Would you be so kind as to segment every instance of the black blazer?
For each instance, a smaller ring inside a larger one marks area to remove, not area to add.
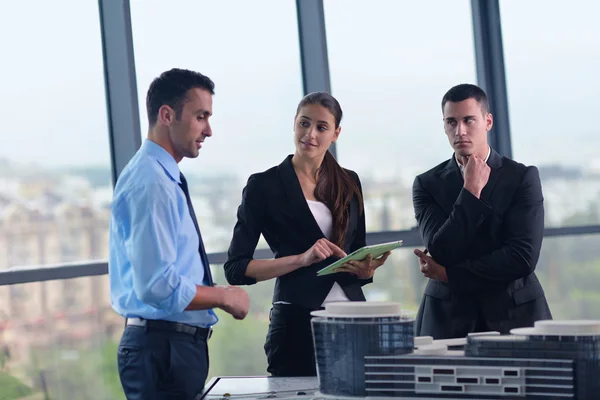
[[[228,259],[224,266],[226,279],[231,285],[250,285],[256,283],[256,279],[245,276],[246,269],[253,257],[261,232],[276,258],[300,254],[309,249],[317,240],[325,237],[314,218],[302,191],[299,181],[292,165],[290,155],[279,165],[264,172],[251,175],[242,194],[242,201],[237,213],[238,220],[234,228],[232,240],[228,252]],[[320,277],[316,275],[317,271],[335,261],[336,257],[331,257],[323,261],[307,267],[303,267],[277,278],[274,289],[273,302],[283,301],[307,308],[318,310],[336,280],[351,301],[365,301],[361,286],[372,281],[359,279],[348,273],[337,273]],[[349,222],[343,251],[349,253],[366,245],[365,217],[364,212],[359,216],[359,204],[356,196],[350,203]],[[356,182],[362,192],[359,178],[355,172],[346,170]]]
[[[537,319],[552,319],[543,290],[534,272],[539,256],[543,237],[544,221],[543,197],[538,169],[518,163],[491,150],[487,163],[491,169],[489,180],[478,199],[463,187],[464,182],[455,157],[416,177],[413,187],[413,200],[416,219],[425,246],[437,262],[446,268],[448,283],[431,280],[427,284],[417,317],[417,335],[429,335],[438,338],[464,337],[469,332],[482,329],[495,330],[504,333],[515,327],[532,326]]]

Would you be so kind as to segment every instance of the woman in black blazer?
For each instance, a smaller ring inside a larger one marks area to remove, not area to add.
[[[322,308],[328,301],[365,301],[361,286],[371,282],[375,269],[384,263],[389,253],[375,260],[368,258],[363,261],[346,263],[336,274],[317,276],[317,271],[349,253],[366,245],[365,219],[361,185],[357,173],[342,169],[328,150],[329,146],[338,139],[341,129],[342,110],[336,99],[328,93],[318,92],[305,96],[298,106],[294,122],[295,154],[287,157],[281,164],[261,173],[251,175],[243,192],[227,260],[224,267],[227,280],[231,285],[248,285],[276,277],[269,329],[265,345],[269,372],[274,376],[315,376],[316,370],[310,320],[312,311]],[[261,233],[276,257],[269,260],[254,260],[253,256]]]

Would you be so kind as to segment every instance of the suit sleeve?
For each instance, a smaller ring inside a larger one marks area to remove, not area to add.
[[[504,217],[503,243],[500,248],[479,258],[469,260],[449,266],[446,270],[450,285],[458,290],[468,291],[479,290],[487,286],[510,282],[527,276],[534,272],[539,256],[543,237],[544,221],[543,195],[537,167],[528,167],[523,175],[522,180],[515,193],[512,204],[507,211]]]
[[[413,204],[419,230],[423,241],[428,251],[437,262],[444,266],[453,265],[462,259],[470,243],[478,233],[478,227],[493,213],[490,205],[476,197],[467,190],[463,188],[456,199],[449,217],[421,182],[421,178],[417,176],[413,185]]]
[[[252,259],[262,231],[266,207],[265,206],[264,194],[259,185],[257,176],[251,176],[242,192],[242,200],[237,212],[237,222],[234,228],[231,242],[228,251],[228,258],[224,266],[225,272],[225,276],[229,284],[234,285],[250,285],[256,283],[256,279],[249,277],[245,275],[248,264]]]
[[[358,220],[357,229],[350,250],[352,252],[365,246],[366,246],[366,221],[364,205],[364,196],[363,198],[363,212],[358,216]],[[357,185],[361,194],[361,198],[363,195],[362,186],[359,178],[356,173],[352,172],[351,174]],[[360,280],[361,285],[369,284],[373,282],[373,277],[368,279]]]

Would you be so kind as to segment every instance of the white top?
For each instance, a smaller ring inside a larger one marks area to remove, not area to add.
[[[326,238],[330,239],[333,226],[332,215],[330,210],[324,203],[311,200],[306,200],[316,222]],[[322,304],[322,306],[331,302],[340,302],[349,301],[349,299],[343,290],[336,281],[332,287],[332,288]],[[290,304],[289,302],[279,301],[274,304]]]
[[[307,200],[308,205],[318,225],[326,238],[330,240],[332,232],[332,215],[330,210],[324,203],[311,200]],[[336,281],[322,304],[323,306],[330,302],[350,301],[349,299],[343,290]]]
[[[332,215],[330,210],[324,203],[316,201],[310,200],[306,200],[311,211],[316,221],[319,226],[325,237],[329,239],[332,233]]]

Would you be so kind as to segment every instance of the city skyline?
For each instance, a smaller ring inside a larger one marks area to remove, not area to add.
[[[19,206],[39,216],[52,215],[58,210],[67,207],[84,207],[93,212],[108,212],[112,199],[112,185],[101,178],[109,176],[110,169],[106,167],[88,168],[70,171],[45,169],[43,176],[29,175],[11,177],[10,165],[0,166],[0,220],[6,218],[6,212],[14,213]],[[600,172],[580,169],[565,170],[556,165],[541,166],[546,215],[546,227],[552,227],[579,224],[594,224],[600,222],[600,203],[597,199]],[[188,175],[194,207],[202,224],[207,248],[211,252],[221,252],[227,249],[236,217],[236,211],[241,199],[241,188],[245,183],[245,176],[238,174],[222,175],[218,171],[210,177],[192,173]],[[361,176],[364,195],[368,232],[408,230],[417,226],[412,207],[412,182],[405,182],[400,179],[383,180]],[[567,190],[575,190],[579,195],[576,200],[563,197]],[[591,215],[583,222],[576,214]]]

